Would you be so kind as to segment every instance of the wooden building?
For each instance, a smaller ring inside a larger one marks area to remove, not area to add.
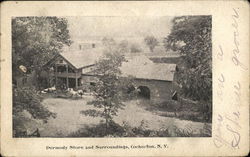
[[[88,75],[87,73],[94,67],[95,63],[97,60],[101,55],[100,53],[94,53],[96,52],[100,52],[99,50],[95,49],[89,49],[84,51],[67,52],[61,53],[56,56],[49,61],[44,67],[49,74],[49,77],[54,80],[55,81],[53,81],[56,86],[56,87],[63,88],[74,88],[76,89],[83,86],[84,82],[82,78],[86,77],[87,79]]]

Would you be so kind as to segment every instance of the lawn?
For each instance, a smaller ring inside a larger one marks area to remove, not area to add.
[[[93,99],[91,96],[85,96],[81,99],[73,100],[74,99],[52,98],[47,98],[43,100],[42,104],[47,107],[51,111],[57,114],[56,118],[52,118],[45,124],[41,124],[39,127],[40,133],[42,137],[65,137],[77,131],[86,127],[90,127],[99,124],[101,118],[97,117],[91,117],[80,114],[80,111],[91,109],[96,109],[91,105],[87,105],[87,102]],[[147,109],[147,105],[151,102],[143,100],[132,100],[125,102],[125,110],[119,110],[118,115],[114,119],[115,122],[120,125],[124,125],[125,124],[131,127],[138,127],[142,125],[142,122],[145,129],[154,130],[158,130],[167,129],[171,132],[174,132],[175,127],[185,130],[191,131],[194,136],[197,135],[198,137],[202,130],[203,132],[205,127],[211,127],[211,124],[204,123],[200,122],[195,122],[186,120],[182,120],[172,117],[167,117]]]

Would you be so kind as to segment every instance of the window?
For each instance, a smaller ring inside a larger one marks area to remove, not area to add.
[[[61,73],[59,72],[63,73],[61,72],[66,72],[66,66],[64,65],[60,65],[58,66],[57,67],[57,72]]]

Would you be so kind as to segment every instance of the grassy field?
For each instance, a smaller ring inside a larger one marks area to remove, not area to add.
[[[188,120],[196,122],[211,123],[212,119],[212,115],[211,111],[202,104],[198,102],[189,102],[185,100],[179,101],[170,100],[160,103],[149,103],[151,104],[145,103],[144,106],[146,106],[146,110],[150,111],[162,116],[168,117],[172,117],[177,118],[183,120]]]
[[[204,128],[211,128],[211,124],[204,123],[200,122],[195,122],[187,120],[182,120],[172,117],[167,117],[161,114],[165,112],[158,112],[152,111],[148,109],[148,105],[150,105],[150,101],[140,100],[132,100],[125,102],[125,110],[119,110],[118,115],[114,118],[114,122],[121,126],[125,125],[130,128],[138,128],[151,131],[168,130],[169,136],[179,136],[175,134],[176,128],[192,133],[193,136],[199,136],[204,131]],[[69,136],[73,133],[78,131],[97,126],[100,122],[101,118],[97,117],[94,118],[80,114],[80,111],[91,109],[96,109],[91,105],[87,105],[87,102],[93,99],[91,96],[85,96],[81,99],[73,100],[74,99],[52,98],[47,98],[41,103],[51,111],[57,114],[56,118],[51,118],[47,124],[41,125],[39,129],[42,137],[62,137]]]

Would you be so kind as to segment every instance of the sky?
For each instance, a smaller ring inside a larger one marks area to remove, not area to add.
[[[101,38],[105,37],[124,38],[129,37],[140,38],[144,38],[145,36],[152,35],[158,38],[162,38],[167,36],[170,32],[171,26],[171,21],[172,17],[163,16],[161,17],[144,17],[128,16],[124,17],[114,16],[89,16],[81,17],[65,17],[68,19],[69,27],[70,34],[73,41],[88,40],[95,40],[99,37]]]

